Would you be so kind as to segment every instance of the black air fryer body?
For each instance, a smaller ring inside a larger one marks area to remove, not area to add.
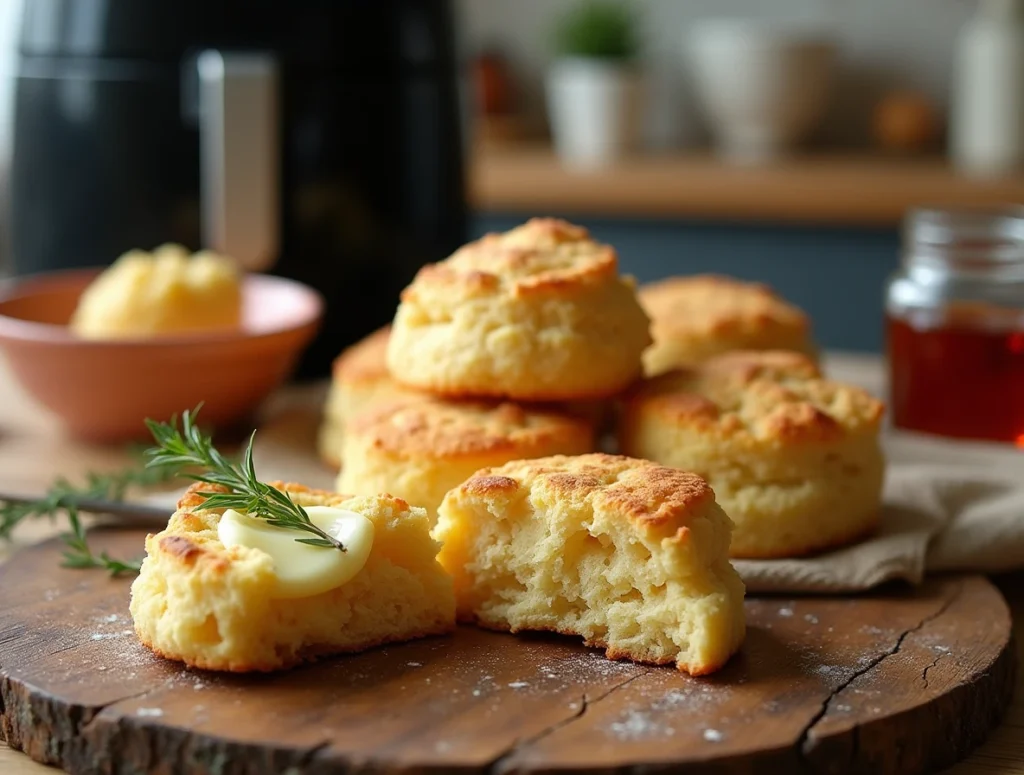
[[[108,264],[125,251],[175,241],[194,249],[204,247],[196,60],[203,50],[266,55],[276,67],[277,204],[271,214],[278,240],[268,270],[316,286],[328,300],[325,326],[301,370],[308,375],[324,373],[340,348],[390,319],[400,291],[421,264],[443,258],[463,240],[465,221],[460,134],[450,8],[439,0],[26,0],[16,87],[11,182],[11,249],[18,273]]]

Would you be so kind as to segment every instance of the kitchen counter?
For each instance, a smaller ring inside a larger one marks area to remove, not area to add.
[[[54,421],[17,389],[5,365],[0,361],[0,490],[20,492],[40,491],[59,473],[73,480],[84,471],[123,465],[125,455],[117,450],[92,448],[62,437]],[[279,394],[268,408],[257,443],[257,466],[285,479],[298,477],[297,461],[309,456],[323,387],[286,390]],[[1018,672],[1016,697],[1002,726],[968,759],[947,772],[951,775],[1024,775],[1024,670]],[[967,460],[994,468],[1019,471],[1020,454],[996,445],[953,445],[920,438],[895,438],[892,433],[885,443],[890,458],[946,461]],[[881,361],[877,358],[860,356],[834,356],[826,359],[826,370],[837,379],[859,383],[876,393],[882,389]],[[1024,660],[1024,576],[1020,575],[1002,584],[1013,610],[1017,647]],[[0,772],[4,775],[45,775],[56,771],[35,763],[0,743]],[[55,528],[45,521],[23,525],[16,536],[21,545],[52,535]],[[328,486],[333,477],[325,468],[311,480],[305,468],[308,485]],[[0,561],[18,548],[0,546]],[[267,450],[276,450],[284,454],[273,455]]]
[[[729,166],[705,152],[634,156],[601,170],[578,172],[564,169],[549,147],[536,145],[497,145],[478,148],[470,165],[469,186],[471,207],[480,212],[554,213],[593,216],[634,216],[706,220],[763,221],[825,225],[890,226],[898,224],[908,208],[925,204],[956,206],[1024,204],[1024,176],[987,180],[967,178],[956,173],[943,158],[895,158],[876,154],[818,155],[800,156],[761,166]]]

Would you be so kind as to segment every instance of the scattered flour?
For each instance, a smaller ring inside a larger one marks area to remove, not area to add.
[[[818,624],[819,622],[818,617],[812,614],[807,614],[804,616],[804,620],[812,624]]]
[[[124,631],[108,633],[95,632],[90,635],[90,639],[94,641],[110,640],[111,639],[124,637],[133,633],[133,630],[122,630]]]
[[[141,707],[136,710],[136,715],[140,717],[162,717],[164,712],[159,708],[151,708]]]
[[[703,737],[706,741],[713,742],[719,742],[724,739],[723,733],[716,729],[708,728],[703,731]]]
[[[778,610],[778,615],[782,617],[793,617],[794,613],[793,609],[789,607],[783,607]]]
[[[623,719],[612,723],[609,728],[613,734],[620,739],[633,739],[663,734],[665,730],[646,711],[630,710],[625,713]]]
[[[681,719],[681,714],[697,714],[708,713],[713,706],[724,701],[731,690],[726,686],[694,681],[683,688],[673,688],[651,699],[648,706],[629,709],[608,726],[608,731],[619,740],[674,736],[677,732],[674,723]],[[718,735],[717,730],[709,730]]]
[[[407,662],[407,666],[412,667],[421,667],[422,663],[414,661],[409,661],[411,662]]]
[[[528,682],[520,681],[508,683],[508,687],[514,689],[520,689],[529,687],[530,684]]]

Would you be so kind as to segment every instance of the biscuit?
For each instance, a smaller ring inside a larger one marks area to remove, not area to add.
[[[699,676],[720,668],[738,648],[744,636],[743,584],[727,557],[731,525],[710,487],[695,475],[627,457],[593,454],[511,462],[501,467],[481,471],[445,496],[434,535],[444,543],[438,559],[454,577],[459,618],[489,628],[511,631],[550,631],[582,637],[587,645],[605,649],[607,657],[654,664],[674,663],[679,669]]]
[[[811,339],[809,319],[801,310],[780,298],[767,286],[715,275],[699,275],[690,277],[675,277],[642,286],[639,290],[640,302],[652,320],[651,330],[654,342],[643,355],[645,374],[652,376],[679,367],[700,362],[714,355],[733,350],[791,350],[814,356],[815,348]]]
[[[463,247],[445,261],[424,267],[402,294],[387,352],[387,363],[394,378],[404,385],[451,397],[489,397],[533,401],[553,401],[609,397],[621,391],[641,374],[641,352],[650,344],[649,321],[637,301],[632,279],[619,276],[615,249],[592,240],[587,230],[556,219],[535,219],[505,234],[491,234]]]
[[[512,403],[458,402],[430,399],[382,406],[354,418],[348,428],[343,445],[343,467],[337,486],[345,492],[390,492],[417,506],[423,506],[432,517],[446,493],[482,468],[502,464],[509,460],[542,457],[554,454],[578,454],[593,451],[595,442],[592,423],[580,418],[529,409]]]
[[[367,562],[354,578],[334,590],[303,598],[276,599],[269,595],[274,583],[273,560],[263,551],[241,546],[226,548],[219,540],[217,527],[223,510],[206,510],[200,490],[213,492],[218,487],[198,482],[183,496],[166,529],[146,539],[147,556],[133,585],[130,609],[138,638],[158,655],[201,669],[243,672],[276,670],[327,655],[360,651],[381,644],[450,632],[454,627],[454,600],[451,579],[435,561],[439,545],[430,536],[426,512],[389,495],[350,497],[290,484],[273,483],[302,506],[327,505],[358,512],[374,522],[373,544]]]
[[[398,386],[390,377],[386,363],[386,352],[391,326],[385,326],[346,349],[335,359],[332,370],[332,378],[317,439],[318,454],[324,462],[336,469],[340,466],[341,451],[345,427],[348,421],[357,414],[377,404],[391,401],[401,396],[413,397],[413,393]]]
[[[741,559],[799,556],[846,544],[872,531],[879,520],[884,466],[878,438],[884,405],[860,388],[820,379],[812,361],[798,353],[750,352],[722,355],[690,369],[673,371],[644,381],[624,401],[619,440],[622,452],[703,475],[735,524],[730,555]]]

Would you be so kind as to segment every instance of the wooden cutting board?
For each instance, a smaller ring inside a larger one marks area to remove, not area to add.
[[[998,591],[980,576],[939,577],[912,591],[904,587],[857,597],[748,599],[749,634],[741,652],[717,675],[695,680],[674,670],[611,662],[570,638],[512,636],[462,628],[455,635],[394,646],[268,676],[221,675],[196,671],[156,658],[135,640],[127,610],[130,580],[59,568],[59,545],[52,541],[20,552],[0,569],[0,730],[9,742],[37,759],[82,774],[147,772],[234,775],[364,772],[669,772],[686,765],[686,772],[823,772],[918,773],[948,765],[980,743],[1008,707],[1014,670],[1009,611]],[[102,531],[96,545],[121,554],[138,553],[143,536],[137,530]]]

